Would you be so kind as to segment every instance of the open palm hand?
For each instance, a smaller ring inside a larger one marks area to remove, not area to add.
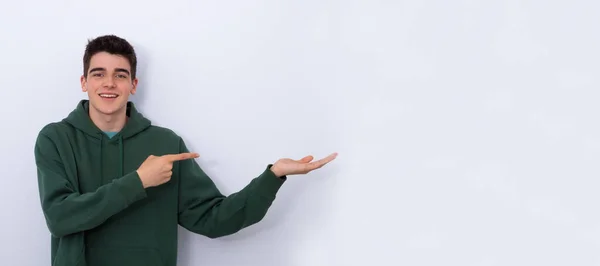
[[[295,160],[288,158],[279,159],[278,161],[274,163],[271,169],[275,175],[279,177],[291,175],[306,174],[314,170],[322,167],[333,160],[337,157],[337,153],[333,153],[328,156],[317,161],[313,161],[314,157],[310,155],[303,158],[299,160]]]

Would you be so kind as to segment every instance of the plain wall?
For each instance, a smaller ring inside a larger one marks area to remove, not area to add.
[[[198,161],[226,195],[241,189],[267,165],[283,157],[298,158],[311,154],[319,158],[338,151],[340,156],[328,166],[305,176],[291,176],[264,220],[238,234],[214,240],[180,230],[180,265],[328,266],[335,265],[480,265],[600,265],[600,192],[599,72],[600,68],[599,1],[450,1],[436,0],[390,1],[60,1],[4,1],[0,6],[0,74],[2,134],[0,221],[0,265],[49,266],[50,238],[39,203],[33,147],[38,131],[46,124],[64,118],[85,95],[80,88],[83,50],[88,39],[105,34],[116,34],[129,40],[138,49],[140,88],[133,100],[155,124],[168,127],[182,135],[192,150],[201,154]]]

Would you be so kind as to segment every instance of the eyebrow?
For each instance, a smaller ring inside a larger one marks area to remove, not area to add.
[[[129,76],[130,74],[130,72],[126,69],[121,68],[117,68],[116,67],[115,72],[124,72],[128,74]],[[89,73],[91,73],[97,71],[106,71],[106,69],[105,68],[97,67],[99,68],[94,68],[89,71]]]

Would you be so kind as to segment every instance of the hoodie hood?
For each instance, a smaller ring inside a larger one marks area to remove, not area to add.
[[[89,100],[81,100],[76,107],[63,121],[69,123],[74,127],[92,137],[99,139],[103,138],[105,135],[93,122],[89,116]],[[151,126],[150,120],[144,117],[136,108],[133,102],[128,102],[126,114],[128,116],[128,120],[123,129],[118,134],[120,139],[126,139],[132,137],[138,133],[141,132]]]
[[[105,133],[94,124],[89,115],[89,100],[81,100],[76,107],[63,121],[71,125],[78,130],[97,140],[97,145],[99,145],[98,154],[99,158],[103,158],[104,145],[108,143],[118,142],[119,148],[119,162],[118,160],[120,174],[124,176],[124,156],[123,141],[134,136],[150,127],[151,123],[149,119],[145,118],[136,108],[133,102],[128,102],[126,114],[128,119],[124,127],[113,138],[109,138]],[[103,169],[102,165],[103,163],[101,159],[99,168]],[[100,170],[100,174],[102,177],[102,170]]]

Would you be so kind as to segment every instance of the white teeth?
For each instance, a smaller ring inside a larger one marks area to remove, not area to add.
[[[100,94],[101,97],[110,98],[116,98],[117,96],[118,95],[110,94]]]

